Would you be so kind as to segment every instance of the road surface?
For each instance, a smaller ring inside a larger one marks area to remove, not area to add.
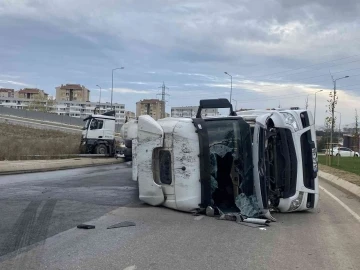
[[[264,230],[247,227],[228,221],[221,221],[208,217],[198,217],[164,208],[146,206],[138,201],[137,196],[136,182],[131,181],[131,170],[127,164],[64,171],[0,177],[0,269],[196,269],[358,269],[360,264],[360,222],[356,218],[360,213],[360,201],[322,181],[321,185],[327,192],[322,191],[318,209],[311,212],[284,214],[274,214],[278,221]],[[133,221],[137,226],[107,230],[107,227],[121,221]],[[96,230],[81,230],[73,227],[84,222],[96,225]]]

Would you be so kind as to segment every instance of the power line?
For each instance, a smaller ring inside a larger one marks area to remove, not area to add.
[[[346,59],[351,58],[358,56],[360,56],[360,54],[350,56],[341,58],[328,61],[326,61],[315,64],[310,65],[297,68],[286,70],[288,71],[273,72],[275,73],[266,74],[262,75],[248,76],[253,78],[256,77],[267,77],[273,75],[284,73],[288,72],[302,69],[319,65],[332,62],[338,61]]]

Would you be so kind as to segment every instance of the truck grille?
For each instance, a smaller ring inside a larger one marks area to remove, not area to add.
[[[302,158],[303,172],[303,179],[304,185],[306,188],[314,190],[314,181],[317,175],[317,173],[313,170],[312,149],[315,145],[311,137],[311,132],[309,129],[308,131],[301,135],[300,141],[301,141]]]

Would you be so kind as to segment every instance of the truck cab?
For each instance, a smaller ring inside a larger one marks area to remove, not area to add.
[[[85,124],[82,130],[82,135],[80,147],[80,152],[84,154],[93,154],[112,155],[115,150],[115,111],[111,111],[103,114],[94,114],[84,119]]]
[[[121,132],[125,140],[131,140],[132,154],[133,180],[138,181],[140,199],[151,205],[163,205],[170,208],[189,212],[208,208],[219,209],[223,212],[247,212],[252,217],[264,217],[274,221],[269,209],[276,208],[283,212],[300,211],[315,208],[318,200],[318,190],[316,144],[313,123],[310,112],[298,111],[270,111],[266,110],[250,111],[238,114],[233,111],[232,106],[227,99],[217,99],[215,100],[201,100],[196,118],[167,118],[156,121],[148,115],[141,116],[135,121],[124,125]],[[229,108],[230,115],[222,117],[201,118],[202,108]]]
[[[254,217],[262,216],[269,217],[270,213],[267,206],[259,208],[256,198],[257,193],[261,194],[261,190],[255,191],[253,172],[252,139],[250,125],[234,112],[230,103],[225,98],[216,100],[202,100],[196,118],[167,118],[156,121],[148,115],[140,116],[137,121],[125,124],[122,129],[121,134],[125,140],[132,140],[132,152],[133,180],[138,181],[139,189],[139,199],[151,205],[161,205],[178,210],[187,212],[204,210],[209,207],[218,208],[225,212],[232,211],[239,211],[239,204],[244,204],[244,200],[250,202],[256,213]],[[229,108],[231,115],[223,117],[201,118],[201,112],[202,108]],[[137,132],[129,132],[136,127]]]

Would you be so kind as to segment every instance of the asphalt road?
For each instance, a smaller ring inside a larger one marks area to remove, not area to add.
[[[264,230],[247,227],[228,221],[221,221],[208,217],[198,217],[164,208],[143,205],[137,200],[136,185],[130,178],[130,168],[126,164],[48,173],[0,177],[0,244],[1,250],[0,269],[208,269],[358,269],[360,264],[360,222],[352,215],[360,214],[360,201],[322,181],[320,185],[355,212],[352,214],[325,192],[321,193],[319,208],[311,212],[282,214],[274,214],[278,221]],[[133,221],[137,226],[107,230],[106,227],[121,221]],[[81,230],[73,227],[84,221],[97,226],[95,230]]]

